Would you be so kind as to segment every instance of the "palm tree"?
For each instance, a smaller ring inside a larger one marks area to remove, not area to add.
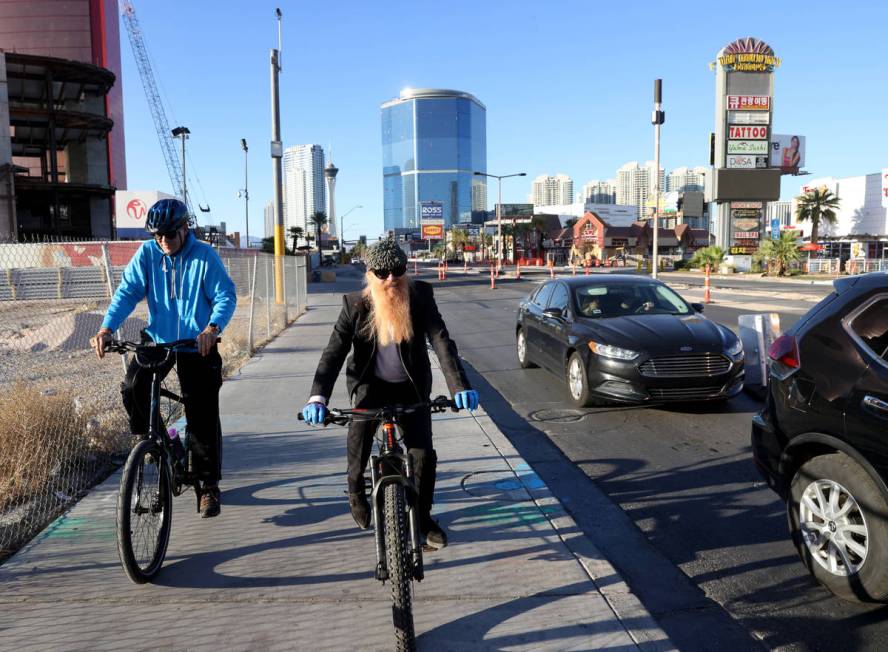
[[[298,246],[298,240],[304,236],[304,229],[298,226],[294,226],[289,228],[289,234],[293,239],[293,250],[296,251]]]
[[[839,198],[826,188],[822,187],[810,190],[797,198],[796,221],[811,221],[812,226],[811,231],[810,243],[817,244],[818,238],[818,230],[822,219],[833,225],[837,220],[836,210],[839,206]]]
[[[798,242],[795,235],[791,233],[781,233],[780,239],[770,239],[763,241],[755,255],[756,259],[768,262],[770,274],[772,264],[776,266],[777,276],[784,276],[790,264],[797,261],[801,258]]]
[[[464,247],[469,241],[469,237],[467,233],[464,229],[454,228],[451,231],[451,243],[455,251],[459,251],[464,253]]]
[[[319,256],[323,261],[321,254],[322,239],[321,238],[321,228],[327,221],[327,217],[325,211],[317,211],[311,215],[311,219],[315,226],[315,240],[318,248]]]
[[[692,267],[703,267],[707,263],[712,271],[716,271],[726,255],[724,250],[717,246],[709,246],[697,250],[688,265]]]

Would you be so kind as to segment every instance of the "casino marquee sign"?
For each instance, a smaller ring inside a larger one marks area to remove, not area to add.
[[[772,72],[775,68],[780,66],[781,59],[775,56],[773,49],[764,42],[752,37],[747,37],[735,41],[724,48],[722,54],[718,58],[718,64],[727,71],[740,72]]]

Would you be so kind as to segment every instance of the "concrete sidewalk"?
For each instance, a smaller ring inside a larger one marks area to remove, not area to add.
[[[310,295],[310,311],[226,382],[221,393],[225,437],[222,515],[215,519],[199,519],[191,492],[175,500],[172,536],[164,567],[152,585],[136,586],[127,580],[116,557],[115,506],[119,473],[115,474],[0,568],[0,650],[392,650],[390,589],[372,578],[376,560],[372,532],[357,530],[348,512],[345,490],[345,429],[307,427],[295,418],[309,392],[314,368],[340,308],[342,286],[328,286],[331,292]],[[426,555],[426,580],[415,584],[414,615],[419,650],[670,650],[674,646],[606,560],[598,553],[486,414],[480,411],[442,414],[435,420],[435,441],[440,461],[434,514],[449,532],[451,546]],[[341,378],[331,404],[346,407],[345,382]],[[436,370],[434,393],[447,393],[442,374]]]

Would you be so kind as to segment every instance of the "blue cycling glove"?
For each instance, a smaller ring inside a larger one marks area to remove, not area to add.
[[[328,412],[326,407],[323,403],[316,402],[306,404],[302,411],[302,415],[305,422],[311,425],[322,425]]]
[[[477,390],[466,390],[455,393],[454,401],[458,409],[468,409],[469,411],[473,411],[479,406],[479,396]]]

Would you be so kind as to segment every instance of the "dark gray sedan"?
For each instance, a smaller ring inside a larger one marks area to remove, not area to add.
[[[553,280],[541,285],[520,303],[516,328],[518,360],[522,367],[541,366],[566,380],[572,402],[583,407],[606,402],[636,403],[678,401],[725,400],[739,393],[743,387],[744,376],[742,343],[731,330],[704,317],[702,304],[689,304],[663,283],[646,277],[604,274]]]

